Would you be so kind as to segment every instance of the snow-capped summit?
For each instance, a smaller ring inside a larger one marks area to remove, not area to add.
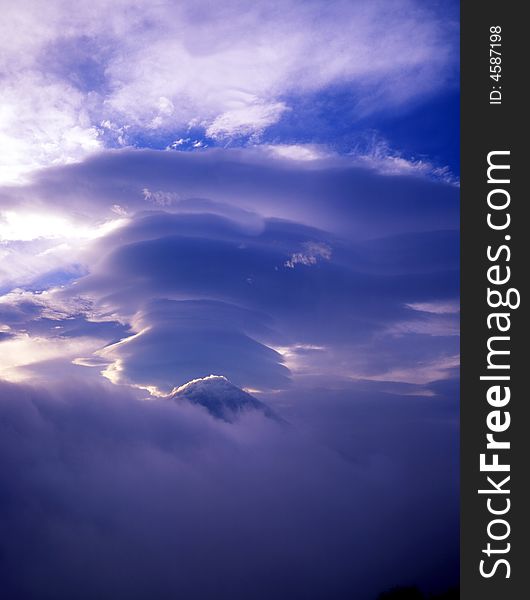
[[[249,411],[259,411],[269,418],[279,420],[272,410],[265,404],[233,384],[224,376],[210,375],[206,377],[193,380],[173,390],[170,398],[178,401],[185,400],[193,404],[203,406],[212,416],[232,423],[242,414]]]

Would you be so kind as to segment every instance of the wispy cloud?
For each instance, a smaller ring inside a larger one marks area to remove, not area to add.
[[[290,109],[288,97],[340,86],[354,91],[359,116],[407,103],[436,91],[455,73],[456,61],[449,42],[458,33],[456,24],[440,17],[432,8],[412,0],[396,2],[308,2],[296,1],[242,3],[236,0],[215,4],[197,1],[180,3],[97,0],[74,10],[62,0],[53,0],[45,6],[35,2],[11,3],[3,17],[0,49],[3,78],[1,93],[0,146],[8,149],[2,158],[2,181],[16,181],[36,168],[76,161],[106,145],[136,144],[140,136],[198,128],[216,141],[256,135],[279,120]]]

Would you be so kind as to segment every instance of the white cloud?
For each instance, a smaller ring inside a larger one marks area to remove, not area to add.
[[[0,115],[1,181],[13,181],[39,167],[76,161],[99,149],[108,135],[121,146],[128,143],[135,131],[170,131],[195,125],[206,129],[211,137],[220,138],[255,134],[279,120],[289,108],[289,97],[343,85],[355,91],[358,115],[405,103],[442,87],[457,63],[452,47],[457,25],[439,20],[420,1],[315,3],[292,0],[246,3],[235,0],[214,4],[197,0],[179,3],[135,0],[98,0],[75,7],[62,0],[10,3],[4,9],[0,32],[0,66],[3,76],[0,100],[4,110]],[[404,165],[395,159],[394,164],[401,170]]]
[[[259,101],[248,103],[244,103],[219,115],[206,129],[206,134],[215,139],[220,139],[252,134],[259,134],[267,127],[277,122],[282,114],[288,109],[283,102],[272,102],[268,103]]]
[[[260,148],[274,157],[296,161],[312,163],[318,168],[319,164],[327,167],[329,162],[334,161],[337,165],[342,159],[342,164],[348,163],[365,169],[369,169],[379,174],[392,176],[401,175],[409,176],[413,175],[426,177],[454,185],[458,185],[459,181],[453,174],[448,166],[439,166],[424,158],[405,157],[401,151],[392,147],[388,141],[383,138],[376,132],[372,132],[372,138],[367,143],[359,144],[345,156],[322,144],[262,144]]]
[[[0,183],[8,183],[17,182],[23,175],[41,167],[58,164],[65,164],[79,160],[102,147],[96,128],[91,125],[84,106],[85,100],[82,94],[64,82],[56,81],[49,81],[39,73],[31,71],[3,82],[0,91]]]
[[[375,171],[382,175],[416,175],[425,176],[451,184],[458,185],[458,180],[447,166],[439,166],[424,158],[405,157],[399,150],[392,148],[388,141],[383,138],[375,131],[365,147],[359,146],[350,153],[350,158],[358,165]]]
[[[298,161],[312,161],[321,160],[332,157],[336,158],[338,156],[323,146],[315,144],[270,144],[265,146],[265,149],[270,151],[271,155]]]
[[[381,382],[387,382],[406,383],[420,385],[425,385],[435,381],[445,380],[453,377],[454,370],[458,368],[460,364],[460,359],[459,355],[443,356],[431,361],[426,361],[412,365],[411,367],[402,367],[394,368],[382,373],[371,375],[352,376],[351,379],[362,379]]]
[[[126,215],[121,207],[115,205],[112,210],[119,218],[91,223],[84,222],[51,213],[47,213],[41,208],[39,212],[24,210],[12,210],[0,211],[0,287],[5,288],[26,285],[52,271],[60,269],[74,277],[84,272],[81,266],[86,260],[85,253],[89,250],[91,242],[110,233],[126,222]]]
[[[141,126],[156,121],[158,128],[198,120],[215,136],[258,130],[276,121],[286,109],[284,96],[315,91],[336,84],[354,85],[360,96],[359,111],[366,114],[387,104],[402,103],[414,96],[428,92],[441,84],[451,59],[447,43],[447,25],[436,21],[420,4],[406,0],[398,2],[338,2],[322,4],[284,0],[280,2],[246,4],[231,2],[214,5],[195,2],[171,6],[171,14],[162,25],[137,32],[123,44],[123,49],[108,67],[108,75],[119,84],[106,101],[113,110]],[[174,109],[169,113],[160,110],[161,97],[170,100]],[[167,7],[163,6],[158,13],[150,16],[155,20],[163,18]]]
[[[406,306],[416,311],[430,313],[438,315],[449,314],[458,314],[460,311],[460,302],[456,300],[454,301],[424,302],[420,302],[408,304]]]
[[[2,364],[0,368],[0,378],[9,381],[23,381],[29,378],[25,368],[40,362],[58,359],[67,361],[80,354],[89,353],[97,349],[99,342],[89,337],[70,339],[50,338],[20,334],[12,339],[2,342]]]
[[[289,259],[283,265],[289,268],[295,268],[296,265],[312,266],[317,264],[321,260],[330,260],[332,255],[332,249],[327,244],[319,242],[308,242],[303,244],[303,248],[302,251],[293,253]]]
[[[151,191],[149,188],[143,188],[142,193],[146,201],[156,206],[161,207],[169,207],[177,202],[181,199],[178,193],[160,190]]]

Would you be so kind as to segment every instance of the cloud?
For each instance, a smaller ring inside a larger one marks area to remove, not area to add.
[[[137,333],[99,351],[98,355],[108,361],[109,365],[103,372],[106,377],[115,383],[130,383],[158,393],[167,393],[191,380],[207,376],[211,373],[221,373],[240,387],[254,387],[265,389],[284,387],[288,384],[288,371],[282,364],[281,355],[249,335],[256,331],[267,337],[267,330],[263,316],[237,306],[220,302],[204,300],[153,300],[136,312],[133,319],[133,326]]]
[[[260,133],[268,126],[278,121],[283,112],[287,109],[286,105],[281,102],[266,103],[262,102],[249,102],[247,101],[237,108],[232,108],[216,118],[206,129],[206,135],[214,139],[221,139],[249,135],[255,135]]]
[[[409,305],[409,307],[416,311],[421,312],[429,313],[437,315],[456,314],[460,312],[460,302],[429,302],[427,303],[414,303]]]
[[[4,78],[0,93],[0,183],[20,181],[24,175],[41,167],[78,161],[103,147],[96,128],[89,118],[85,106],[85,99],[79,91],[62,81],[51,81],[40,72],[27,72],[23,74]]]
[[[77,165],[46,170],[35,177],[32,183],[22,188],[4,188],[0,193],[4,210],[23,210],[37,212],[45,206],[49,214],[72,215],[73,223],[115,219],[115,204],[132,214],[144,209],[154,200],[163,201],[166,209],[169,199],[174,212],[180,212],[183,203],[189,213],[206,201],[217,203],[218,210],[237,209],[262,216],[285,219],[350,237],[367,238],[399,233],[455,229],[459,228],[459,190],[443,181],[432,181],[415,173],[382,176],[375,170],[357,165],[346,157],[308,161],[288,160],[284,157],[274,157],[266,147],[240,149],[210,149],[196,153],[121,150],[102,153]]]
[[[343,157],[308,162],[272,158],[267,150],[214,150],[195,155],[131,151],[109,152],[77,165],[47,170],[24,188],[3,188],[7,210],[38,214],[46,209],[82,229],[98,232],[71,249],[72,241],[60,252],[62,276],[33,265],[37,273],[17,273],[32,293],[55,286],[53,293],[31,297],[30,305],[46,300],[46,311],[62,311],[61,306],[75,304],[54,325],[63,336],[88,336],[98,343],[71,357],[80,372],[93,365],[116,383],[135,385],[159,393],[212,373],[225,375],[237,385],[259,390],[285,388],[290,381],[319,371],[326,377],[388,380],[393,372],[400,381],[413,376],[414,364],[424,363],[435,379],[452,375],[446,366],[457,353],[458,318],[452,314],[436,314],[436,307],[455,302],[458,296],[458,190],[450,184],[407,176],[385,176],[351,165]],[[34,247],[7,241],[6,250],[17,257],[12,278],[17,279],[16,264],[26,265]],[[47,330],[45,316],[40,313],[17,325],[34,337]],[[324,356],[298,350],[305,347],[325,348]],[[116,205],[127,215],[116,220]],[[75,257],[77,270],[69,262]]]
[[[312,144],[263,144],[260,146],[271,152],[271,154],[293,160],[306,161],[321,160],[334,155],[322,145]]]
[[[332,251],[330,247],[323,243],[305,242],[303,251],[293,253],[290,259],[284,263],[284,266],[291,268],[295,268],[295,265],[303,265],[305,266],[316,265],[319,260],[330,260],[332,255]]]
[[[78,298],[61,299],[52,291],[33,292],[20,290],[15,290],[0,297],[0,321],[10,334],[0,337],[1,349],[4,357],[0,371],[0,377],[13,381],[31,379],[36,377],[40,380],[53,380],[57,377],[64,377],[70,369],[70,363],[80,356],[89,355],[97,351],[104,344],[113,342],[129,334],[129,327],[94,310],[89,301]],[[60,365],[58,370],[56,364]]]
[[[205,0],[184,3],[98,0],[73,12],[64,0],[52,0],[44,10],[34,1],[8,7],[4,16],[0,46],[3,75],[1,98],[4,112],[0,117],[1,145],[7,149],[1,181],[17,181],[36,168],[77,161],[104,146],[142,145],[141,140],[160,135],[186,138],[189,128],[197,128],[215,140],[258,135],[266,128],[282,119],[297,97],[328,89],[350,89],[358,117],[410,103],[444,88],[456,76],[457,60],[450,48],[457,47],[457,24],[431,6],[411,0],[395,2],[303,2],[298,0],[246,3],[235,0],[218,5]]]
[[[78,281],[74,292],[93,298],[98,305],[132,323],[135,336],[103,351],[113,364],[107,373],[113,380],[155,387],[167,391],[188,380],[214,373],[225,374],[238,385],[260,389],[264,386],[281,387],[287,383],[275,366],[282,358],[265,349],[305,345],[326,347],[326,360],[316,357],[322,373],[355,377],[383,375],[410,356],[410,367],[420,360],[444,361],[456,353],[458,323],[435,316],[423,317],[407,306],[413,303],[454,299],[458,292],[458,235],[454,232],[393,237],[355,244],[317,230],[290,223],[266,219],[261,230],[247,230],[234,221],[207,213],[191,215],[156,214],[140,216],[104,242],[107,249],[88,276]],[[411,351],[402,352],[412,337],[415,341]]]
[[[410,175],[425,176],[451,184],[458,185],[458,180],[447,166],[439,166],[433,163],[426,158],[408,158],[390,146],[389,142],[373,131],[367,142],[360,144],[348,154],[357,165],[372,169],[383,175]]]
[[[125,215],[121,211],[119,220],[114,213],[114,218],[95,223],[86,221],[80,222],[66,212],[50,214],[42,204],[36,211],[26,210],[20,206],[12,210],[0,210],[0,290],[8,291],[21,286],[32,286],[37,289],[43,287],[43,277],[49,287],[50,283],[61,284],[76,278],[85,272],[83,253],[90,241],[102,236],[123,224]],[[112,207],[112,212],[116,213],[116,207]]]
[[[0,348],[3,358],[0,386],[0,573],[4,593],[14,600],[190,598],[233,598],[309,600],[320,598],[371,600],[383,589],[412,581],[430,592],[458,579],[458,375],[459,195],[455,181],[430,158],[401,153],[375,134],[371,143],[357,145],[363,131],[458,85],[456,5],[412,1],[191,1],[97,0],[72,8],[66,0],[32,1],[7,5],[0,26],[0,139],[4,152],[0,192]],[[259,411],[246,411],[237,419],[212,419],[221,405],[265,404],[293,427],[282,427]]]
[[[456,409],[449,410],[442,395],[436,402],[366,393],[364,402],[352,403],[353,390],[305,392],[303,400],[287,411],[296,426],[284,429],[254,410],[234,424],[216,420],[200,407],[165,400],[141,401],[129,390],[73,380],[38,388],[0,383],[0,525],[2,529],[0,574],[4,592],[11,598],[91,599],[112,592],[113,598],[133,600],[170,596],[231,598],[243,596],[257,600],[287,596],[295,600],[312,600],[324,596],[368,600],[397,582],[414,581],[429,591],[458,580],[458,565],[454,551],[458,543],[458,487]],[[395,417],[395,424],[379,419],[383,408]],[[351,559],[362,554],[363,562]]]

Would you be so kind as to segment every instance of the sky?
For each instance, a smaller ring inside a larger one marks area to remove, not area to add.
[[[427,592],[442,591],[458,583],[459,157],[459,3],[398,0],[167,1],[95,0],[75,7],[61,0],[0,3],[0,353],[0,575],[11,600],[215,598],[369,600],[395,585],[417,585]],[[224,421],[174,391],[194,389],[218,403],[228,402],[222,377],[267,406]]]

